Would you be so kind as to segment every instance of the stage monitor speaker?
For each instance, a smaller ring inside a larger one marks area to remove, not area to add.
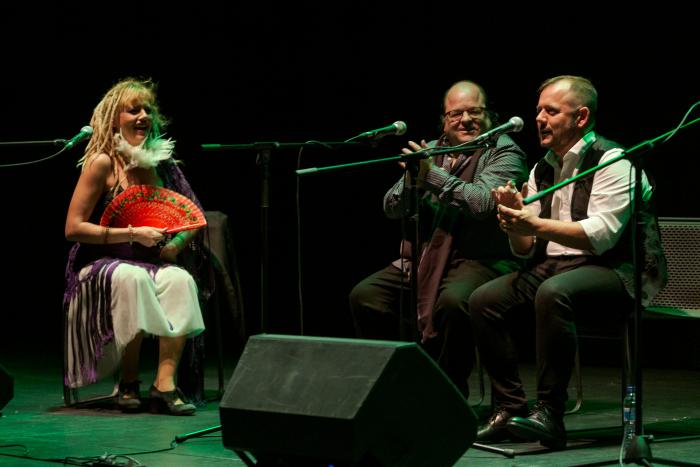
[[[255,457],[259,465],[292,466],[354,466],[429,467],[453,466],[475,440],[477,423],[475,415],[464,397],[428,355],[416,343],[261,334],[249,338],[220,404],[223,446],[236,452],[244,451]]]
[[[13,389],[14,384],[12,376],[0,365],[0,412],[5,407],[8,402],[14,397]]]
[[[700,318],[700,276],[698,272],[698,265],[700,261],[700,218],[679,218],[661,217],[658,222],[669,275],[667,285],[655,296],[647,310],[656,313],[680,317]]]

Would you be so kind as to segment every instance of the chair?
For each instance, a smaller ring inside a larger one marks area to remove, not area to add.
[[[221,315],[221,309],[227,309],[235,325],[228,336],[235,336],[237,345],[237,353],[241,352],[245,342],[246,332],[242,294],[233,239],[227,215],[219,211],[206,211],[205,215],[208,222],[208,234],[205,238],[205,246],[210,252],[215,278],[214,293],[208,301],[209,313],[214,319],[214,333],[216,340],[218,383],[218,394],[220,399],[224,392],[223,355]]]
[[[213,336],[217,360],[217,369],[218,383],[216,400],[220,399],[224,392],[222,324],[222,310],[228,310],[233,321],[233,329],[227,329],[226,335],[234,337],[233,342],[238,345],[237,352],[242,349],[245,337],[245,324],[241,291],[233,238],[230,228],[227,215],[219,211],[206,211],[207,226],[203,238],[205,254],[209,259],[207,271],[202,271],[202,283],[209,290],[204,293],[200,289],[200,299],[207,329],[206,335]],[[204,335],[189,341],[184,350],[178,372],[178,385],[191,400],[197,404],[206,402],[204,386],[204,361],[202,361],[204,342]],[[182,365],[186,361],[189,365]]]
[[[213,295],[200,297],[208,329],[214,336],[216,348],[218,375],[218,395],[220,399],[224,392],[223,358],[220,315],[222,308],[230,311],[235,327],[233,334],[239,336],[241,349],[244,343],[245,327],[242,297],[232,236],[229,227],[228,218],[224,213],[217,211],[206,211],[205,215],[208,222],[208,228],[205,232],[204,245],[211,258],[213,277]],[[89,386],[90,391],[85,388],[72,388],[63,383],[64,405],[70,407],[81,407],[111,402],[118,393],[119,371],[113,373],[113,381],[99,383]],[[199,368],[194,372],[183,370],[184,365],[179,365],[178,384],[189,397],[198,401],[204,399],[204,368]],[[64,314],[64,374],[66,373],[68,353],[67,351],[69,323],[67,314]],[[181,362],[187,358],[187,352],[194,352],[187,345]]]
[[[667,262],[668,276],[668,283],[642,312],[642,319],[695,319],[700,318],[700,273],[698,267],[700,263],[700,218],[684,218],[662,217],[658,219],[662,242]],[[579,333],[579,338],[614,339],[623,339],[624,353],[625,362],[629,362],[630,358],[629,352],[627,330],[623,328],[622,332],[615,330],[613,334],[601,334],[599,330],[594,333]],[[573,380],[575,380],[577,395],[575,406],[565,413],[573,413],[579,410],[583,401],[582,380],[580,370],[579,356],[577,351]]]

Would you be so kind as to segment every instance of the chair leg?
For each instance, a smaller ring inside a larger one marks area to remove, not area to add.
[[[214,330],[216,341],[217,364],[218,386],[218,395],[217,399],[222,399],[225,390],[224,383],[223,354],[221,316],[220,317],[219,295],[215,293],[215,295],[209,299],[214,301],[214,316],[216,329]]]
[[[68,312],[66,311],[63,317],[63,325],[64,329],[63,338],[63,372],[62,377],[64,406],[75,408],[87,407],[93,405],[115,398],[118,394],[119,388],[119,372],[114,372],[114,386],[109,394],[97,395],[87,398],[81,400],[79,388],[71,388],[66,383],[65,377],[68,371],[68,366],[69,350],[68,346],[69,338],[69,321]]]
[[[485,395],[485,390],[484,373],[483,368],[481,364],[478,349],[475,352],[475,368],[477,372],[479,385],[479,398],[477,402],[471,405],[474,407],[478,407],[483,403]]]
[[[564,412],[567,415],[577,413],[581,408],[583,401],[583,387],[578,348],[575,355],[574,363],[573,376],[575,380],[576,388],[576,401],[574,407]],[[475,360],[475,367],[477,371],[479,383],[479,393],[480,397],[478,401],[471,406],[478,407],[483,403],[485,396],[485,383],[483,367],[481,365],[478,351],[477,350]],[[492,391],[491,404],[493,410],[494,406],[493,397],[493,393]]]
[[[577,412],[580,410],[583,400],[583,392],[581,371],[579,353],[578,348],[575,355],[574,364],[574,370],[573,375],[575,379],[576,389],[576,402],[573,408],[569,410],[565,411],[565,414],[572,414]]]
[[[64,404],[66,407],[79,408],[88,407],[98,405],[107,401],[115,399],[119,392],[119,384],[118,371],[114,376],[114,384],[111,393],[102,395],[93,396],[85,399],[81,399],[80,394],[80,390],[77,388],[71,388],[64,384],[63,388]]]

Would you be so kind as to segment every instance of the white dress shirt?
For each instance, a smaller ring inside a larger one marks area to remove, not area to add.
[[[634,189],[634,168],[626,157],[595,172],[587,211],[588,218],[579,221],[592,246],[592,250],[581,250],[569,247],[550,241],[547,246],[547,256],[586,255],[600,255],[614,246],[618,240],[632,214],[631,195]],[[592,130],[575,144],[565,155],[560,166],[558,156],[550,151],[545,155],[544,162],[550,164],[554,169],[554,184],[577,175],[585,152],[596,140],[596,135]],[[571,221],[571,204],[575,183],[571,183],[553,192],[551,218],[563,221]],[[530,173],[528,184],[528,196],[538,193],[535,178],[535,168]],[[642,175],[643,197],[645,201],[651,197],[652,189],[645,174]],[[607,151],[600,159],[600,164],[620,155],[622,148],[616,148]],[[539,199],[525,207],[535,214],[540,215],[541,207]]]

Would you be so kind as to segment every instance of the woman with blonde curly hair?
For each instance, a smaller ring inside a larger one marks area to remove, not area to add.
[[[119,82],[109,90],[95,108],[91,121],[93,134],[79,163],[81,172],[68,209],[65,228],[66,239],[77,242],[72,248],[66,273],[67,281],[64,303],[68,317],[65,384],[73,389],[90,384],[122,367],[117,404],[123,411],[139,411],[142,407],[139,385],[139,358],[143,336],[157,336],[159,351],[157,372],[149,393],[151,410],[174,415],[191,415],[197,410],[176,385],[176,371],[187,338],[199,335],[204,329],[195,280],[189,272],[175,264],[179,255],[197,234],[194,230],[181,232],[170,238],[162,228],[148,226],[108,227],[100,225],[101,214],[113,198],[132,185],[151,185],[171,189],[199,203],[172,156],[174,143],[161,134],[166,123],[159,111],[152,81],[129,78]]]

